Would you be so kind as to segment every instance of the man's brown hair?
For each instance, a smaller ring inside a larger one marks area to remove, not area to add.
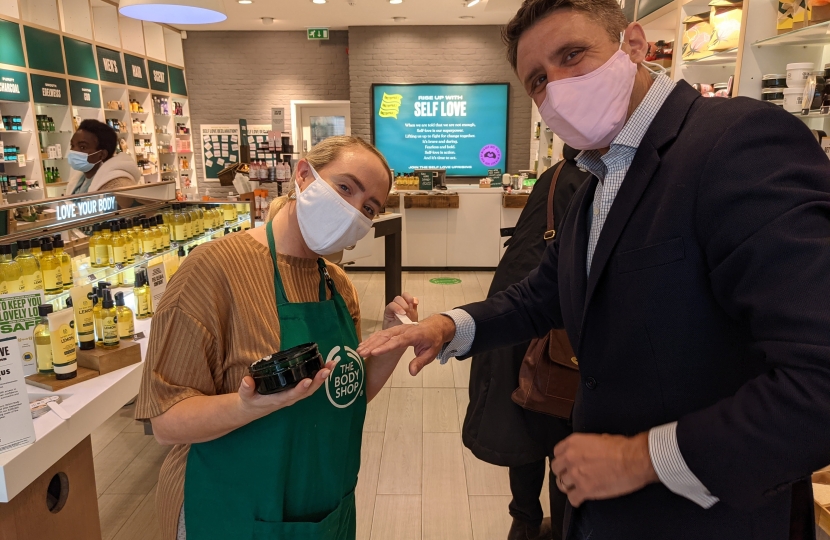
[[[507,57],[514,71],[517,69],[518,43],[522,35],[539,21],[557,10],[572,10],[584,13],[592,19],[605,27],[608,34],[614,42],[619,40],[620,33],[624,31],[628,24],[627,20],[616,0],[525,0],[514,17],[504,28],[502,32],[502,38],[507,47]]]

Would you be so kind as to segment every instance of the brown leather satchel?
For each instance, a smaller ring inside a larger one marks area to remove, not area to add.
[[[512,393],[512,401],[526,409],[565,419],[570,418],[580,379],[577,361],[565,330],[553,329],[545,336],[532,341],[524,357],[519,374],[519,387]],[[552,179],[548,196],[547,213],[547,229],[544,239],[549,243],[555,238],[553,201],[556,183],[565,163],[564,159],[557,168]]]

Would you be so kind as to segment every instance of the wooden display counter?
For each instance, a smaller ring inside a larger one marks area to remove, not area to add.
[[[504,193],[502,200],[502,208],[519,209],[523,209],[526,205],[530,194],[512,194]]]
[[[454,209],[458,209],[460,205],[460,196],[456,193],[438,194],[431,192],[418,192],[414,193],[401,193],[402,197],[398,196],[399,194],[393,193],[387,201],[386,208],[400,208],[401,202],[403,198],[403,207],[407,209],[412,208]]]

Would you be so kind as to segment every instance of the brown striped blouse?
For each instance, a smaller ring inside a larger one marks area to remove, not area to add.
[[[199,395],[215,395],[236,392],[248,367],[254,361],[280,349],[280,332],[275,301],[272,264],[269,249],[242,231],[200,246],[188,256],[170,282],[153,318],[144,372],[136,409],[136,419],[148,419],[158,416],[183,399]],[[180,509],[183,503],[185,470],[189,445],[174,445],[160,470],[156,503],[163,539],[175,540]],[[315,260],[278,254],[278,264],[289,302],[313,302],[318,300],[320,275]],[[343,270],[328,263],[328,269],[353,318],[359,335],[359,305],[354,287]]]

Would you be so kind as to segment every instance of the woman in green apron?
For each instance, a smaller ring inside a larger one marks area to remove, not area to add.
[[[188,257],[169,284],[154,317],[136,416],[150,419],[158,442],[174,445],[161,470],[157,492],[158,515],[163,538],[195,540],[244,539],[348,540],[355,538],[355,490],[366,404],[378,393],[394,369],[403,351],[364,360],[357,354],[360,314],[355,289],[342,270],[320,258],[351,246],[368,233],[389,192],[392,179],[387,162],[374,147],[355,137],[332,137],[315,146],[296,166],[294,194],[274,202],[266,225],[201,246]],[[257,395],[247,367],[260,358],[308,342],[316,342],[326,364],[313,380],[306,379],[291,390],[269,396]],[[383,328],[398,324],[396,313],[417,321],[417,300],[406,293],[385,308]]]

